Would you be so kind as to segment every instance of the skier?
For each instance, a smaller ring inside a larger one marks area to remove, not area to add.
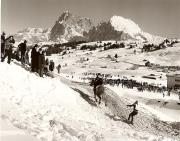
[[[101,101],[101,97],[99,93],[97,93],[97,88],[98,86],[102,86],[103,84],[103,80],[100,76],[100,73],[98,73],[94,81],[91,82],[94,83],[93,86],[93,88],[95,100],[97,102],[96,96],[100,97],[99,98],[99,105]]]
[[[26,49],[26,45],[27,41],[25,39],[24,42],[19,44],[18,46],[21,53],[21,63],[24,64],[25,62],[25,57]]]
[[[126,105],[129,107],[133,107],[133,111],[129,114],[128,120],[128,122],[129,120],[132,125],[133,123],[134,116],[138,114],[138,110],[136,109],[136,105],[138,105],[138,101],[136,101],[131,105]]]

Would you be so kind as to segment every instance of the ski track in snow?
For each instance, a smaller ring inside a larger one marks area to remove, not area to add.
[[[159,141],[164,140],[175,140],[180,138],[180,131],[174,129],[166,123],[158,120],[152,115],[146,111],[143,107],[139,107],[139,113],[135,118],[134,125],[127,124],[125,120],[131,111],[125,106],[130,103],[128,99],[121,98],[112,91],[108,89],[106,89],[108,104],[106,108],[103,101],[101,105],[96,106],[94,101],[92,87],[84,83],[73,82],[61,77],[51,78],[41,78],[12,63],[11,65],[0,63],[1,69],[0,73],[1,79],[0,87],[1,89],[1,94],[2,112],[1,116],[7,117],[16,127],[20,128],[44,141],[54,141],[58,140],[65,141],[76,141],[83,140],[89,141],[114,140],[127,140],[131,141],[147,140]]]
[[[170,125],[165,122],[159,120],[155,117],[149,112],[149,113],[142,107],[139,108],[139,112],[137,116],[135,116],[134,123],[133,127],[132,125],[131,127],[136,130],[141,131],[146,131],[153,134],[157,135],[166,136],[172,137],[173,135],[176,139],[176,136],[179,140],[180,136],[180,131],[178,130],[174,130]],[[106,89],[107,96],[106,96],[108,103],[108,109],[110,109],[111,113],[105,113],[108,117],[116,121],[126,122],[126,119],[128,118],[128,114],[132,111],[126,107],[127,104],[131,104],[129,103],[129,99],[126,99],[122,97],[121,98],[117,96],[114,92],[109,89]],[[72,87],[78,88],[80,89],[91,96],[92,96],[93,92],[91,87],[90,89],[89,86],[82,83],[78,83],[74,82],[70,83],[67,83],[67,81],[62,81],[64,82]],[[85,88],[86,90],[86,91],[84,90]],[[88,90],[88,94],[87,92]]]

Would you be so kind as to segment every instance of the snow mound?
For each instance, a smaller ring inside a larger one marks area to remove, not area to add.
[[[140,33],[141,31],[140,27],[135,23],[129,19],[124,18],[120,16],[113,16],[110,20],[111,25],[113,26],[115,30],[120,31],[124,31],[126,33],[131,34],[129,35],[134,36],[136,34]]]

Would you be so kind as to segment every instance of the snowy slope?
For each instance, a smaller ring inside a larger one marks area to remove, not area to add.
[[[159,141],[174,140],[163,137],[155,136],[150,134],[146,132],[139,132],[134,130],[126,124],[119,121],[118,123],[110,119],[104,115],[107,109],[94,107],[89,104],[80,97],[79,93],[75,92],[75,91],[64,84],[57,78],[41,78],[35,74],[29,72],[23,68],[13,63],[9,65],[5,63],[0,63],[0,78],[1,76],[0,85],[1,92],[0,97],[2,109],[1,114],[7,116],[10,121],[16,126],[37,137],[44,141],[53,141],[57,140],[66,141],[77,141],[81,140],[92,141],[99,141],[112,140],[121,141],[125,140],[130,141],[157,140]]]
[[[124,31],[126,33],[131,34],[129,35],[134,36],[136,34],[140,33],[141,31],[140,27],[132,21],[128,19],[126,19],[120,16],[113,16],[110,20],[111,25],[113,26],[115,30],[120,31]]]
[[[117,16],[113,16],[112,18],[111,16],[110,22],[112,26],[113,26],[116,31],[123,32],[129,35],[134,39],[136,39],[142,41],[153,41],[155,42],[157,40],[162,39],[162,37],[155,36],[148,33],[142,31],[140,27],[139,28],[138,24],[134,23],[132,20],[124,18],[125,17]]]

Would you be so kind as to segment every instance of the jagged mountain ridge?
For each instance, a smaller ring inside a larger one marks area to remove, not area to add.
[[[92,27],[93,23],[92,22],[89,18],[84,18],[77,16],[75,16],[67,11],[63,13],[56,22],[52,29],[51,30],[50,36],[50,40],[55,41],[61,41],[62,39],[66,41],[66,42],[77,36],[78,37],[84,37],[83,34],[84,32],[88,32]]]
[[[19,41],[23,39],[26,39],[33,43],[42,42],[52,41],[57,42],[65,42],[81,40],[91,41],[104,40],[127,40],[129,39],[145,41],[151,41],[155,40],[161,37],[151,35],[151,34],[142,31],[138,25],[131,20],[129,19],[124,18],[120,16],[113,16],[109,21],[100,23],[96,26],[94,26],[92,21],[88,18],[83,18],[79,16],[76,16],[71,13],[65,10],[55,23],[53,27],[48,29],[36,28],[27,28],[15,34],[15,38]]]

